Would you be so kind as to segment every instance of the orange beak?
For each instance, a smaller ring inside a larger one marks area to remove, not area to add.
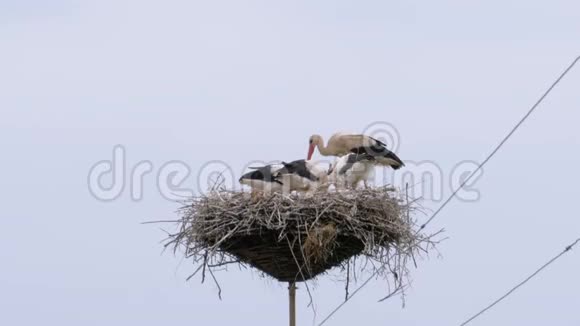
[[[312,157],[315,149],[315,145],[313,144],[311,144],[309,148],[308,154],[307,156],[307,160],[311,160]]]

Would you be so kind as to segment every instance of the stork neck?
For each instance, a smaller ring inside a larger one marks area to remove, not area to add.
[[[329,147],[325,145],[324,139],[320,138],[320,142],[317,145],[319,151],[321,155],[326,156],[332,155],[331,154],[329,150]]]

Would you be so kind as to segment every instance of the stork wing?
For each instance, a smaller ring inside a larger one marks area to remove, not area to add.
[[[367,137],[373,140],[379,145],[381,145],[385,147],[388,146],[385,143],[372,137],[368,136]]]
[[[342,147],[351,150],[354,148],[364,147],[381,146],[386,147],[386,144],[372,137],[362,134],[354,134],[338,133],[332,136],[329,142],[333,141],[337,143]]]
[[[306,165],[306,161],[304,160],[299,160],[289,163],[284,163],[285,167],[282,169],[286,171],[280,171],[280,173],[285,174],[295,174],[301,177],[314,181],[318,181],[318,177],[317,177],[311,173],[311,172]]]

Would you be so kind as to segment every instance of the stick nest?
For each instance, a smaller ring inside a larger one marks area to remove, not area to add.
[[[356,276],[356,272],[363,270],[387,277],[391,275],[396,290],[401,290],[408,275],[407,262],[415,262],[415,256],[427,251],[434,243],[431,236],[424,236],[410,215],[417,208],[393,188],[384,187],[354,191],[318,193],[310,197],[278,194],[252,199],[248,193],[223,190],[214,190],[205,195],[188,199],[179,212],[181,216],[178,231],[170,236],[165,246],[173,246],[175,251],[184,249],[186,258],[191,258],[198,267],[190,278],[202,270],[203,280],[207,271],[216,280],[212,270],[231,264],[249,265],[279,281],[286,282],[297,282],[310,280],[338,266],[347,272],[347,296],[349,279]]]

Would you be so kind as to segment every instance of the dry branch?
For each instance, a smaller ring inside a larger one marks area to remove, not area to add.
[[[204,279],[206,268],[222,292],[211,270],[233,264],[249,265],[282,282],[296,282],[307,281],[325,273],[338,266],[347,271],[346,286],[362,272],[371,272],[388,281],[389,293],[396,293],[404,289],[408,281],[407,262],[415,262],[415,257],[427,252],[435,243],[430,236],[424,235],[409,213],[417,209],[414,202],[409,202],[393,188],[383,187],[374,189],[340,192],[319,193],[309,197],[277,194],[252,200],[248,193],[228,191],[222,189],[210,191],[207,195],[188,199],[180,210],[181,219],[178,223],[179,230],[170,236],[166,244],[176,252],[182,248],[186,256],[199,266],[194,275],[201,270]]]

